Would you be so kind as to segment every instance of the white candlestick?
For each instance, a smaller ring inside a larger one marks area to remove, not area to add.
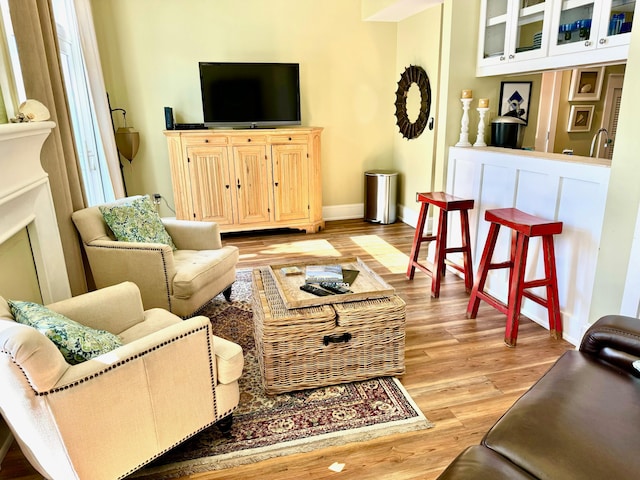
[[[458,142],[455,146],[469,147],[472,146],[468,139],[469,123],[469,117],[468,112],[473,98],[460,98],[463,110],[463,114],[461,122],[461,128],[460,137]]]
[[[475,147],[481,147],[488,146],[484,140],[484,133],[485,125],[484,118],[489,109],[488,107],[478,107],[477,110],[479,114],[478,132],[476,142],[472,145]]]

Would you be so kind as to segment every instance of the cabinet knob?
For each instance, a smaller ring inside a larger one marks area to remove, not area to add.
[[[246,140],[249,142],[251,142],[252,141],[250,137],[249,139]]]
[[[600,39],[599,40],[599,44],[603,45],[604,44],[607,42],[606,38],[602,38]]]
[[[500,61],[504,61],[506,59],[505,56],[500,56],[499,59]]]
[[[585,41],[585,44],[583,44],[587,47],[591,46],[592,42],[590,41]]]
[[[510,54],[509,57],[509,59],[514,59],[515,57],[515,55],[514,54]]]
[[[290,141],[293,139],[290,137],[287,139]]]
[[[275,187],[278,187],[278,182],[276,182],[274,183]]]
[[[237,179],[237,188],[240,189],[241,187],[241,185],[239,179]]]
[[[207,143],[209,142],[209,139],[205,139],[204,142]]]

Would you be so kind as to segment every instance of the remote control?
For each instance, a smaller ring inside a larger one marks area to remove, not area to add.
[[[345,287],[339,284],[331,282],[321,282],[320,285],[321,287],[334,293],[339,294],[353,293],[352,291]]]
[[[332,293],[328,291],[322,289],[309,284],[305,284],[301,286],[300,285],[300,289],[307,292],[311,293],[317,296],[323,296],[332,295]]]

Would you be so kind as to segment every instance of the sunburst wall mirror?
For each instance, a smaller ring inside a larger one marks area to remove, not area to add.
[[[421,135],[427,124],[429,116],[431,103],[431,91],[429,79],[425,70],[421,66],[409,65],[401,75],[396,92],[396,110],[395,114],[396,118],[396,122],[403,137],[410,139],[414,139]],[[411,88],[415,85],[420,95],[419,106],[419,110],[416,119],[412,120],[408,112],[408,103],[412,103],[413,92],[416,88]]]

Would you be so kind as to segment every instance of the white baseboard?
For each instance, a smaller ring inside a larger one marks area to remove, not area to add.
[[[363,202],[358,204],[349,204],[329,206],[323,206],[323,219],[326,221],[364,218],[364,206]],[[397,207],[397,216],[399,220],[415,228],[417,224],[418,216],[418,212],[407,208],[405,206],[398,204]]]
[[[363,218],[364,216],[364,206],[363,202],[358,204],[352,204],[328,206],[323,206],[322,211],[324,221],[341,220]]]

